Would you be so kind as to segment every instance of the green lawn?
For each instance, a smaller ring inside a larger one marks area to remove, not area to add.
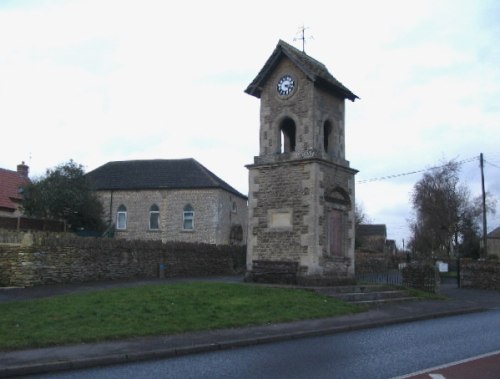
[[[326,297],[310,291],[293,289],[271,288],[246,284],[230,284],[206,282],[184,284],[150,285],[140,287],[61,296],[27,301],[14,301],[0,304],[0,350],[18,349],[22,348],[107,340],[139,336],[182,333],[188,331],[203,330],[283,322],[304,319],[320,318],[359,312],[365,308],[344,303],[330,297]]]

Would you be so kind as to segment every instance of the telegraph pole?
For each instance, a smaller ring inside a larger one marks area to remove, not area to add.
[[[483,251],[482,258],[486,258],[487,256],[487,229],[486,206],[486,197],[484,179],[484,164],[483,153],[480,153],[480,164],[481,176],[482,192],[482,196],[483,218]]]

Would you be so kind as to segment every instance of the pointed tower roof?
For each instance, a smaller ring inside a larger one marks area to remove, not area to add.
[[[285,42],[280,40],[275,49],[251,84],[246,88],[245,92],[260,99],[263,86],[283,57],[290,59],[304,74],[310,80],[316,85],[341,97],[354,101],[358,97],[331,75],[325,65]]]

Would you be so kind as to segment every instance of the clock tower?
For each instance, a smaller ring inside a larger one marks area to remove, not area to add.
[[[354,210],[355,188],[354,178],[356,172],[345,158],[345,98],[353,101],[358,97],[331,75],[323,64],[283,41],[279,41],[274,51],[245,92],[260,99],[259,155],[254,158],[254,163],[247,166],[249,170],[249,213],[247,251],[247,280],[269,282],[294,283],[309,285],[330,285],[348,283],[354,281]]]

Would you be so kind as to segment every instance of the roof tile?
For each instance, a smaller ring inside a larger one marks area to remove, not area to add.
[[[22,195],[19,190],[24,185],[28,184],[30,180],[21,175],[17,172],[0,168],[0,208],[8,210],[14,212],[17,208],[17,204],[22,201]]]
[[[325,65],[285,42],[280,40],[274,51],[258,74],[252,82],[247,88],[245,92],[256,97],[260,97],[263,85],[267,80],[272,72],[283,56],[285,56],[289,59],[311,80],[318,85],[323,87],[343,97],[353,101],[358,97],[340,82],[331,75]]]
[[[129,190],[152,189],[177,189],[210,188],[221,188],[238,196],[246,198],[247,197],[239,192],[195,160],[191,158],[187,159],[167,159],[145,160],[115,161],[107,163],[88,173],[87,176],[89,179],[92,187],[96,190]]]

